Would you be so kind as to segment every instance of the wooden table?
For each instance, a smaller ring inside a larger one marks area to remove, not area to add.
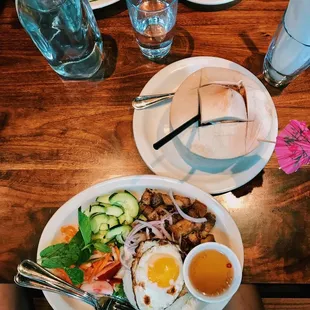
[[[5,1],[0,10],[0,193],[0,234],[1,238],[0,263],[0,282],[12,282],[18,262],[26,258],[35,258],[36,248],[43,228],[52,215],[66,200],[91,185],[110,178],[127,175],[151,173],[138,154],[133,137],[131,99],[139,94],[144,85],[152,76],[166,65],[184,58],[194,56],[213,56],[222,57],[240,64],[261,78],[263,59],[275,30],[287,5],[287,0],[244,0],[227,10],[208,12],[184,2],[179,4],[176,36],[170,56],[161,64],[153,63],[142,56],[135,41],[125,4],[122,2],[97,11],[96,16],[105,41],[106,61],[106,80],[93,82],[65,82],[54,73],[22,28],[17,18],[13,1]],[[310,283],[310,167],[305,167],[290,176],[278,169],[277,161],[274,155],[266,167],[255,179],[239,189],[216,197],[230,212],[241,232],[245,250],[244,283]],[[268,87],[277,108],[280,130],[292,119],[305,120],[310,126],[310,75],[307,71],[285,89],[281,91]]]

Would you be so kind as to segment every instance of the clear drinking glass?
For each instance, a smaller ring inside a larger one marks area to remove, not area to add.
[[[285,19],[285,14],[283,19],[276,32],[269,47],[269,49],[265,57],[263,71],[265,80],[270,84],[276,87],[285,86],[298,76],[303,71],[307,69],[310,65],[310,45],[304,44],[293,37],[286,28]]]
[[[19,19],[21,23],[52,68],[60,75],[67,78],[76,79],[83,79],[91,77],[100,68],[102,61],[102,51],[103,45],[101,35],[88,0],[16,0],[16,8]]]
[[[160,59],[164,57],[169,53],[173,40],[174,33],[173,32],[176,21],[178,0],[126,0],[130,18],[136,37],[137,42],[144,56],[150,59]]]

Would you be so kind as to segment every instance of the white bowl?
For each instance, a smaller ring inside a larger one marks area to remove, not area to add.
[[[214,303],[221,302],[232,297],[236,292],[241,284],[242,274],[242,269],[239,261],[235,253],[231,249],[224,245],[213,242],[201,244],[192,249],[186,257],[183,266],[183,273],[186,286],[190,293],[195,297],[202,301],[210,303]],[[189,267],[192,260],[197,254],[206,250],[215,250],[223,254],[228,258],[232,265],[234,272],[233,280],[229,288],[225,292],[218,296],[208,296],[204,295],[194,288],[189,278]]]

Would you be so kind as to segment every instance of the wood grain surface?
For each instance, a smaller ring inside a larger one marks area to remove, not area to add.
[[[299,299],[277,298],[267,298],[263,299],[263,301],[264,306],[265,310],[309,310],[310,308],[310,299],[303,299],[297,298]],[[52,310],[52,309],[44,298],[37,298],[35,299],[34,300],[34,310]]]
[[[95,12],[105,43],[105,76],[103,80],[76,82],[63,81],[50,68],[21,26],[17,18],[13,0],[8,0],[0,3],[0,222],[0,282],[12,282],[18,262],[26,258],[35,258],[37,244],[44,226],[56,210],[69,198],[91,185],[113,177],[136,174],[147,174],[151,173],[138,154],[133,137],[131,99],[139,94],[144,85],[152,76],[166,65],[181,59],[194,56],[215,56],[225,58],[244,66],[261,78],[262,63],[269,44],[288,2],[283,0],[247,0],[239,1],[230,7],[212,9],[191,5],[185,1],[180,3],[177,21],[176,36],[171,53],[163,63],[153,63],[142,56],[135,41],[124,1]],[[241,232],[245,250],[244,283],[310,283],[310,170],[308,165],[293,175],[285,175],[279,168],[274,155],[266,167],[255,179],[239,189],[216,197],[229,211],[235,220]],[[285,89],[279,90],[267,86],[276,104],[280,130],[292,119],[304,120],[310,125],[310,73],[305,72]]]
[[[310,308],[310,299],[298,299],[278,298],[267,298],[263,299],[263,301],[264,306],[265,310],[309,310]],[[44,298],[37,298],[35,299],[34,300],[34,310],[52,310],[52,309]]]

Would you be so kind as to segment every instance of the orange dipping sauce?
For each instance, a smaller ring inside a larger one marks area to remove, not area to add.
[[[232,265],[228,258],[223,254],[215,250],[206,250],[197,254],[192,260],[189,266],[189,278],[194,288],[202,294],[206,296],[216,296],[220,295],[226,291],[230,286],[233,280],[234,272]]]

